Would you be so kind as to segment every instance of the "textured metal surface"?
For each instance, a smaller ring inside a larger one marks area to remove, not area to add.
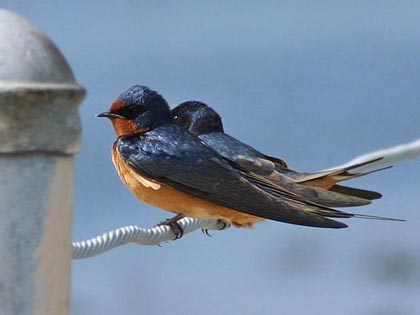
[[[73,154],[79,150],[81,129],[77,109],[85,94],[85,90],[76,83],[72,72],[63,56],[54,44],[35,27],[20,17],[8,11],[0,10],[0,253],[0,315],[27,315],[31,314],[54,315],[69,315],[70,266],[71,254],[71,215],[73,195]]]
[[[15,83],[19,85],[25,82],[27,86],[32,84],[41,82],[46,83],[50,82],[55,83],[69,84],[77,87],[73,74],[68,64],[61,53],[51,40],[50,40],[37,28],[21,17],[5,10],[0,10],[0,35],[2,40],[0,42],[0,54],[2,62],[0,64],[0,82]],[[0,83],[0,90],[3,89],[2,84]]]
[[[6,10],[0,10],[0,153],[6,153],[36,151],[44,151],[68,154],[77,152],[80,147],[80,123],[76,108],[85,95],[85,90],[76,83],[72,71],[58,48],[43,34],[35,27],[22,18]]]
[[[70,154],[78,152],[80,148],[80,135],[81,129],[79,117],[77,111],[77,106],[82,99],[79,93],[74,91],[61,91],[57,92],[45,91],[16,91],[10,92],[0,93],[0,153],[8,153],[41,151],[65,154]]]
[[[69,300],[69,275],[71,254],[69,245],[71,241],[71,218],[73,179],[73,158],[69,157],[36,154],[0,155],[0,253],[0,315],[31,314],[67,314]]]

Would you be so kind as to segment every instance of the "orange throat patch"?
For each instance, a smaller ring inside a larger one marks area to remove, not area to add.
[[[149,130],[149,128],[139,128],[135,123],[133,120],[122,118],[112,118],[111,121],[117,136],[129,135],[130,134],[141,133],[145,132]],[[116,100],[115,100],[111,106],[109,111],[112,113],[118,113],[119,110],[125,106],[124,102],[118,99]]]
[[[118,137],[121,136],[138,133],[142,133],[147,131],[150,129],[148,128],[138,128],[134,121],[126,119],[120,118],[115,118],[111,120],[115,131]]]

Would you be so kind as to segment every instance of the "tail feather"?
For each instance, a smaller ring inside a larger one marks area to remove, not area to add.
[[[305,210],[319,216],[331,218],[353,218],[393,221],[406,221],[401,219],[355,213],[351,213],[329,208],[328,207],[352,206],[369,204],[373,200],[383,197],[380,193],[373,191],[338,185],[337,183],[343,181],[367,175],[379,171],[390,168],[391,166],[381,168],[366,172],[354,173],[349,172],[366,165],[371,164],[383,159],[381,157],[364,162],[353,164],[346,167],[313,173],[301,173],[281,165],[272,158],[270,159],[276,163],[276,170],[280,176],[270,178],[272,182],[288,188],[302,197],[306,198],[308,202],[318,204],[318,207]],[[267,186],[263,188],[272,194],[276,194],[277,190]],[[283,175],[295,183],[291,184],[286,180],[280,180]],[[312,188],[312,192],[302,187]],[[354,199],[345,199],[347,198],[356,198]]]
[[[376,220],[395,221],[403,222],[406,220],[401,219],[385,217],[381,216],[370,215],[354,213],[350,213],[332,209],[329,210],[319,209],[314,213],[325,217],[334,218],[351,218],[351,217],[355,218],[366,219]]]
[[[342,168],[340,168],[344,170],[347,171],[354,169],[370,164],[374,163],[383,159],[383,157],[378,157],[380,158],[377,158],[363,162],[350,165],[346,167]]]
[[[351,170],[376,162],[383,158],[378,158],[366,162],[354,164],[344,168],[330,170],[313,173],[302,173],[290,172],[286,174],[284,173],[288,172],[284,170],[282,171],[285,175],[289,176],[295,180],[295,182],[309,186],[318,187],[326,189],[330,189],[339,182],[357,178],[363,176],[379,171],[387,169],[392,166],[385,167],[367,172],[361,173],[350,173]]]
[[[353,217],[356,218],[367,219],[378,220],[395,221],[401,222],[405,222],[407,220],[401,219],[393,218],[378,216],[370,215],[358,214],[354,214]]]
[[[347,195],[358,197],[364,199],[373,200],[378,199],[382,197],[382,194],[378,192],[362,189],[339,185],[334,185],[328,190],[335,192]]]
[[[350,207],[366,205],[371,203],[371,199],[361,198],[356,196],[345,194],[307,185],[298,184],[292,179],[277,172],[274,172],[268,176],[265,176],[265,179],[268,179],[270,183],[276,185],[270,189],[271,193],[276,193],[276,187],[282,187],[282,194],[285,190],[292,192],[296,195],[308,200],[311,202],[327,207]],[[268,190],[268,186],[264,189]]]

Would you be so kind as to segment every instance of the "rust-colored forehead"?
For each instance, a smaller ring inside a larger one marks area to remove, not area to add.
[[[116,99],[112,104],[109,111],[113,113],[117,112],[122,108],[126,106],[126,105],[122,100],[118,99]]]

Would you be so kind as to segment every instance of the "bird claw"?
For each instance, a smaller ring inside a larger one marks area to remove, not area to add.
[[[179,239],[184,235],[184,231],[182,227],[178,224],[178,220],[182,219],[185,216],[181,215],[177,215],[173,217],[165,220],[156,225],[157,226],[169,226],[169,227],[174,234],[175,236],[173,240],[175,240]]]
[[[202,228],[201,230],[203,234],[204,234],[209,237],[212,237],[212,235],[210,234],[208,229],[206,229]]]
[[[231,226],[230,224],[225,222],[221,220],[218,220],[218,223],[221,224],[221,227],[216,230],[223,230],[230,227]],[[208,229],[203,229],[205,228],[201,229],[202,233],[210,237],[212,237],[212,235],[210,234]]]
[[[231,227],[231,224],[225,222],[221,220],[219,220],[219,224],[220,223],[222,224],[220,228],[217,230],[223,230]]]

